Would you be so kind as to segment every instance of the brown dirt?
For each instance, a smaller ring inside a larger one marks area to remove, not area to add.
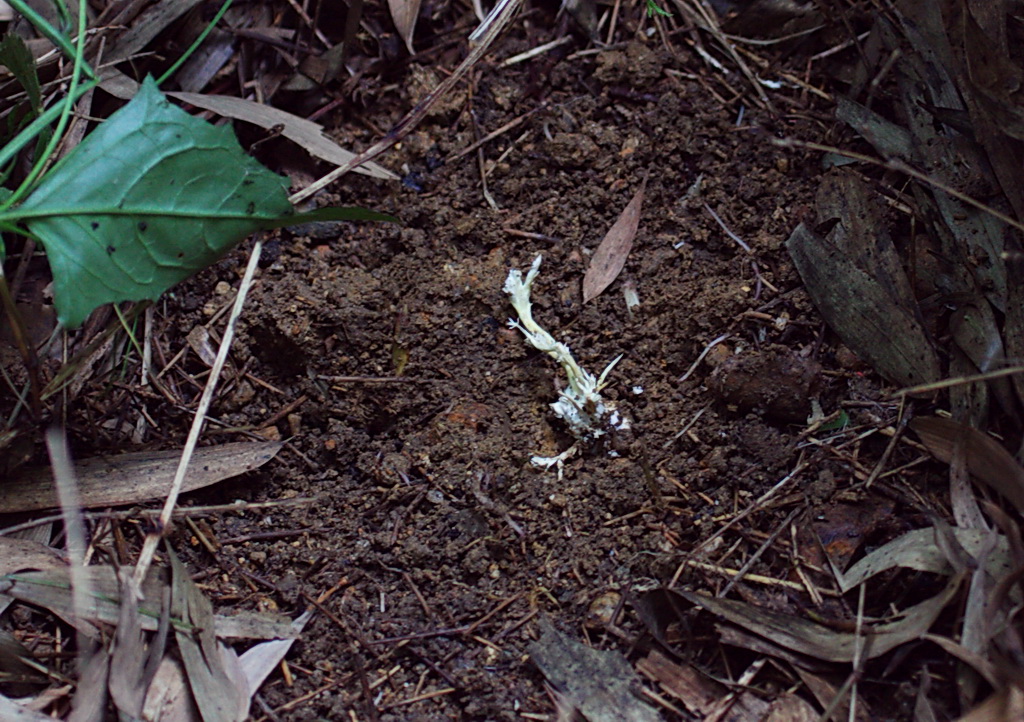
[[[528,652],[541,616],[598,647],[628,652],[643,629],[629,602],[634,591],[672,580],[712,590],[728,579],[679,565],[687,552],[716,529],[715,518],[740,510],[790,472],[801,455],[810,463],[805,485],[750,521],[747,532],[769,532],[789,511],[807,502],[804,520],[833,501],[850,482],[850,465],[800,438],[814,393],[827,415],[848,399],[854,421],[878,422],[893,410],[874,404],[876,383],[840,365],[782,244],[811,204],[821,171],[816,158],[773,148],[772,136],[821,137],[822,127],[810,110],[772,118],[737,101],[725,105],[691,74],[709,73],[692,52],[672,56],[658,38],[640,35],[601,54],[572,54],[584,41],[510,68],[481,68],[472,84],[382,161],[406,177],[393,185],[352,176],[323,201],[362,205],[400,215],[405,225],[320,224],[272,239],[232,355],[259,382],[227,383],[213,409],[215,439],[244,438],[217,428],[254,427],[290,440],[277,459],[257,473],[189,497],[184,504],[297,500],[276,509],[208,517],[203,528],[211,539],[230,540],[211,556],[184,527],[174,537],[194,571],[212,570],[204,583],[218,609],[274,609],[294,615],[324,591],[335,589],[289,656],[290,682],[276,673],[261,692],[265,705],[286,720],[369,718],[364,684],[386,679],[369,693],[381,720],[510,720],[555,710]],[[594,448],[568,462],[563,479],[530,466],[531,454],[558,454],[572,442],[549,408],[565,375],[505,324],[513,312],[501,287],[510,268],[526,268],[538,252],[544,259],[534,296],[536,316],[594,374],[622,353],[607,392],[634,421],[633,436],[618,443],[619,457]],[[621,277],[596,300],[581,304],[581,282],[590,254],[648,175],[640,232]],[[243,248],[178,291],[165,318],[170,347],[224,300],[212,291],[219,280],[236,287],[246,258]],[[482,149],[496,211],[485,201],[475,155],[438,165],[476,139],[468,107],[485,133],[545,103],[545,107]],[[399,85],[365,113],[374,127],[388,127],[416,100]],[[504,39],[491,57],[503,59],[554,37],[554,20]],[[337,136],[358,146],[375,135],[355,121],[338,125]],[[162,419],[161,432],[170,443],[184,435],[188,415]],[[753,251],[749,255],[727,236],[704,207],[706,202]],[[731,336],[680,381],[707,345],[725,333]],[[634,283],[641,303],[631,314],[622,294],[625,282]],[[867,442],[858,461],[869,469],[880,449]],[[196,374],[205,367],[190,353],[179,370]],[[779,570],[782,545],[761,564]],[[807,602],[796,595],[781,604],[796,609]]]

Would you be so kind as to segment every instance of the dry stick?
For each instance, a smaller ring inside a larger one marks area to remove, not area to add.
[[[719,538],[728,530],[760,508],[793,480],[808,466],[809,462],[800,461],[796,467],[759,498],[746,507],[743,511],[733,517],[717,531],[690,552],[687,559],[678,567],[669,584],[669,588],[674,587],[678,582],[680,576],[690,560],[715,540]]]
[[[219,378],[227,359],[237,323],[242,311],[256,271],[262,250],[262,235],[258,235],[256,239],[230,315],[209,378],[202,395],[173,481],[155,529],[147,534],[135,571],[133,580],[140,588],[165,530],[169,525],[193,454],[198,442]]]
[[[482,146],[500,136],[517,127],[530,117],[539,111],[546,110],[548,106],[546,102],[542,104],[509,122],[479,139],[466,148],[453,154],[445,159],[445,163],[451,163],[475,151]]]
[[[783,148],[796,148],[836,154],[848,158],[905,174],[942,191],[975,208],[992,216],[1018,230],[1024,232],[1024,224],[993,208],[918,170],[901,160],[895,159],[887,161],[863,154],[845,150],[832,146],[788,138],[770,140],[773,145]]]
[[[299,203],[357,167],[376,158],[404,138],[426,115],[428,110],[439,98],[448,93],[483,56],[497,37],[505,28],[523,0],[501,0],[470,37],[471,52],[452,74],[445,79],[404,117],[377,143],[289,198],[294,205]]]
[[[802,508],[797,508],[781,523],[777,525],[775,529],[748,560],[744,564],[721,591],[715,595],[723,599],[736,584],[742,581],[768,548],[772,546],[775,541],[788,525],[792,523],[798,515],[802,512]]]
[[[991,380],[1017,374],[1024,373],[1024,365],[1016,365],[1004,369],[966,376],[950,378],[935,382],[930,382],[897,390],[890,393],[889,397],[893,398],[932,392],[956,386]]]

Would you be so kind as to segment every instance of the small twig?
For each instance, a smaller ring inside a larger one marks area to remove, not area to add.
[[[715,339],[708,344],[691,366],[677,381],[679,383],[683,383],[691,376],[713,347],[729,338],[730,334],[727,333],[720,336]]]
[[[506,68],[547,52],[553,49],[572,41],[572,35],[567,35],[560,38],[533,48],[532,49],[508,58],[497,66],[499,68]]]
[[[743,250],[749,254],[752,254],[753,252],[749,245],[730,229],[715,211],[706,203],[703,203],[704,207],[727,235],[739,245]]]
[[[470,37],[471,51],[459,66],[405,116],[377,143],[289,198],[291,204],[298,204],[352,170],[376,158],[399,142],[426,116],[429,109],[441,97],[450,91],[484,55],[490,46],[511,20],[523,0],[500,0]]]
[[[253,246],[245,273],[243,277],[213,366],[198,407],[173,481],[155,529],[147,534],[135,570],[134,581],[140,589],[159,543],[170,523],[193,454],[204,426],[206,415],[212,403],[216,385],[227,359],[238,320],[243,310],[246,298],[252,284],[261,254],[263,242],[262,235],[258,235]]]
[[[446,164],[451,163],[475,151],[479,148],[487,143],[517,127],[534,114],[543,110],[547,109],[547,104],[541,104],[522,115],[516,118],[495,130],[485,135],[466,148],[451,155],[445,161]]]

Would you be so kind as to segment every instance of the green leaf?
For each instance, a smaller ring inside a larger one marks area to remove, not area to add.
[[[46,175],[22,205],[0,217],[0,221],[20,220],[45,246],[53,274],[55,304],[61,324],[74,329],[99,305],[121,301],[155,300],[167,289],[217,260],[236,243],[256,230],[300,222],[286,196],[287,181],[245,154],[229,127],[218,128],[181,110],[167,100],[149,77],[135,97],[100,126]]]
[[[321,221],[379,221],[401,223],[400,219],[390,215],[358,207],[325,207],[282,219],[281,227]]]
[[[6,33],[0,43],[0,64],[6,67],[25,90],[34,114],[38,115],[41,110],[41,93],[34,58],[21,37],[13,33]]]

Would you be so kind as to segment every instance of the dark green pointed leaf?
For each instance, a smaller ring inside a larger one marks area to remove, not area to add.
[[[219,128],[191,116],[170,103],[149,78],[134,99],[108,119],[44,177],[39,186],[14,213],[44,244],[53,272],[55,303],[61,323],[76,328],[94,308],[109,302],[155,300],[168,288],[217,260],[237,242],[258,229],[296,222],[286,193],[287,181],[245,154],[229,128]]]
[[[38,115],[41,109],[41,94],[39,81],[36,71],[35,61],[30,51],[21,37],[13,33],[6,33],[0,43],[0,64],[6,67],[25,90],[34,115]]]
[[[284,218],[279,226],[289,226],[313,222],[330,221],[380,221],[401,223],[400,219],[390,215],[358,207],[324,207],[297,215]]]

